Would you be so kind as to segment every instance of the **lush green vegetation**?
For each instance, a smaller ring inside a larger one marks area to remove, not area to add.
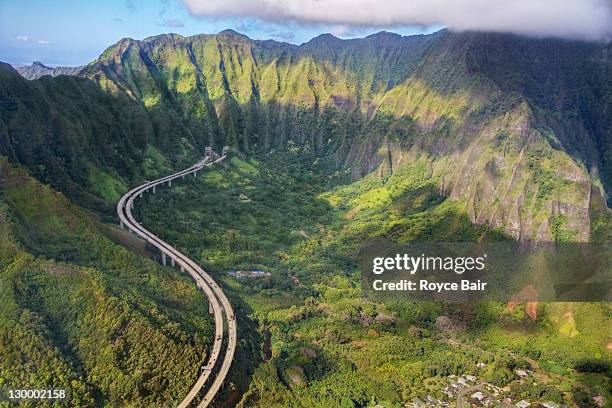
[[[296,150],[242,159],[234,157],[225,165],[208,170],[200,177],[150,196],[135,208],[144,223],[161,236],[182,248],[207,268],[223,284],[237,305],[240,319],[259,326],[260,358],[244,397],[241,406],[368,406],[375,403],[396,407],[416,396],[439,395],[444,377],[453,374],[473,373],[498,386],[513,385],[517,394],[545,401],[569,402],[602,394],[609,398],[607,374],[583,374],[581,362],[609,364],[608,333],[603,327],[610,327],[611,309],[607,304],[548,304],[539,306],[539,318],[533,323],[521,306],[510,312],[502,304],[488,303],[475,306],[395,302],[379,304],[362,297],[357,260],[359,249],[373,238],[384,236],[400,242],[414,240],[491,240],[508,239],[501,233],[471,224],[461,203],[440,196],[434,180],[424,176],[424,165],[405,168],[383,178],[374,174],[353,183],[327,160]],[[228,276],[227,271],[261,269],[270,272],[272,277],[236,278]],[[463,330],[448,333],[435,324],[440,315],[463,323]],[[532,368],[543,379],[518,385],[515,369]],[[479,361],[488,365],[484,371],[475,367]],[[454,338],[459,346],[448,345],[446,338]]]
[[[2,159],[0,168],[0,387],[61,388],[69,391],[71,406],[163,406],[176,404],[185,394],[198,373],[198,367],[205,358],[212,334],[212,326],[206,300],[189,279],[127,250],[117,243],[129,245],[133,239],[127,234],[101,225],[61,195],[40,184]],[[107,236],[114,236],[118,243],[111,241]]]
[[[255,41],[228,30],[217,35],[194,36],[162,35],[139,41],[124,38],[76,75],[25,81],[11,67],[0,63],[0,154],[26,167],[34,177],[110,222],[116,199],[132,185],[193,162],[205,146],[231,146],[240,153],[224,165],[148,198],[146,208],[135,209],[148,227],[192,256],[224,284],[239,312],[241,345],[232,380],[223,397],[227,403],[236,402],[244,390],[243,406],[398,406],[415,396],[438,392],[444,375],[476,372],[476,361],[488,364],[480,376],[497,385],[510,385],[520,395],[588,405],[598,392],[609,400],[610,307],[602,304],[538,304],[535,322],[524,304],[510,310],[497,303],[471,307],[434,304],[376,303],[362,297],[357,262],[361,248],[381,236],[400,243],[419,240],[462,241],[513,239],[525,241],[610,241],[612,220],[606,200],[612,178],[610,45],[578,42],[526,39],[505,35],[442,32],[427,36],[403,37],[385,33],[347,43],[327,34],[301,46]],[[124,250],[117,242],[147,256],[147,247],[116,230],[98,223],[85,211],[2,160],[0,185],[1,279],[0,385],[55,385],[70,388],[75,403],[115,406],[144,406],[173,404],[186,390],[207,350],[211,328],[205,300],[185,277]],[[514,369],[529,366],[538,373],[538,381],[516,385]],[[263,269],[272,275],[259,278],[231,278],[228,270]],[[447,316],[462,329],[448,334],[435,324],[439,316]],[[455,347],[443,340],[455,337]]]
[[[525,39],[507,35],[476,33],[452,33],[445,30],[433,35],[406,37],[385,33],[354,41],[343,41],[327,34],[301,46],[252,40],[233,31],[189,37],[174,34],[155,36],[141,41],[122,39],[72,77],[64,76],[26,81],[8,66],[0,64],[0,154],[29,167],[32,174],[89,208],[112,214],[112,203],[127,186],[196,158],[205,145],[231,146],[249,154],[297,147],[318,154],[333,152],[336,165],[349,168],[354,179],[376,170],[387,171],[429,159],[428,177],[434,177],[445,194],[464,198],[469,219],[498,227],[520,240],[589,240],[590,196],[610,194],[611,169],[610,72],[609,45],[566,41]],[[557,208],[562,208],[566,219],[556,217]]]

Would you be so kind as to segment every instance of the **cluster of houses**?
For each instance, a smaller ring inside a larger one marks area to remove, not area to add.
[[[251,270],[247,271],[231,271],[227,272],[228,274],[229,275],[238,278],[246,277],[249,278],[255,278],[271,276],[271,273],[260,270]]]
[[[513,405],[509,405],[514,407],[515,406],[518,408],[526,408],[530,407],[535,408],[567,408],[567,405],[562,404],[558,404],[554,402],[550,401],[549,402],[539,403],[533,404],[525,400],[520,400]]]
[[[448,377],[448,385],[443,388],[442,391],[446,398],[440,399],[428,395],[422,399],[414,398],[407,406],[411,408],[442,407],[454,407],[460,405],[456,402],[462,399],[463,407],[483,407],[526,408],[567,408],[567,406],[551,402],[538,403],[525,400],[519,400],[511,395],[507,395],[507,389],[505,390],[492,384],[479,382],[477,377],[472,375],[466,375],[458,376],[452,375]],[[522,380],[532,374],[530,370],[516,370],[517,376]],[[483,363],[478,363],[481,369],[487,366]]]
[[[412,403],[408,403],[407,406],[413,408],[437,407],[446,407],[454,405],[446,401],[440,400],[429,395],[424,398],[424,401],[417,398],[413,398]]]
[[[442,391],[448,398],[453,399],[457,397],[459,393],[465,389],[476,385],[478,378],[472,375],[468,375],[458,376],[452,375],[448,377],[449,385],[445,387]]]

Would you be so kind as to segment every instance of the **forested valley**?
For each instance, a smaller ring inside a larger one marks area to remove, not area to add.
[[[357,259],[363,245],[382,236],[397,242],[429,241],[610,242],[612,218],[608,202],[612,177],[612,55],[609,44],[527,38],[498,34],[441,31],[430,35],[405,37],[384,32],[362,39],[342,40],[326,34],[301,45],[253,40],[230,30],[214,35],[183,37],[175,34],[119,41],[89,64],[66,75],[26,80],[7,64],[0,64],[0,302],[0,386],[44,386],[70,389],[72,403],[83,406],[174,406],[188,390],[209,350],[213,328],[206,299],[187,276],[155,262],[152,247],[116,227],[115,203],[131,187],[199,161],[206,146],[231,148],[226,161],[137,202],[135,212],[144,225],[201,264],[223,286],[237,312],[240,345],[229,380],[217,402],[221,406],[400,407],[416,398],[440,397],[450,376],[473,375],[520,398],[589,407],[599,400],[610,401],[611,310],[608,303],[466,304],[375,302],[363,296]],[[535,374],[520,379],[517,370]]]

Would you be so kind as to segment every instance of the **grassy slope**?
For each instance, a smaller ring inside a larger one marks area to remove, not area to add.
[[[371,176],[348,185],[346,175],[331,172],[327,162],[297,151],[287,154],[279,153],[245,161],[234,158],[226,169],[208,171],[198,182],[150,197],[146,209],[139,209],[146,224],[193,255],[222,281],[237,305],[241,320],[259,324],[263,363],[259,364],[242,402],[243,406],[363,406],[375,402],[393,406],[440,388],[434,385],[444,375],[477,371],[475,365],[479,361],[489,362],[488,372],[479,374],[490,380],[514,373],[512,367],[538,355],[538,370],[548,377],[541,389],[542,398],[571,400],[581,395],[605,394],[609,380],[603,375],[582,374],[572,368],[581,361],[610,361],[609,341],[610,307],[603,304],[541,304],[539,320],[532,323],[521,308],[509,313],[499,304],[484,304],[474,309],[456,310],[445,304],[373,303],[361,298],[355,253],[371,237],[390,236],[399,241],[504,239],[503,234],[472,225],[461,202],[441,198],[433,180],[424,176],[423,167],[406,168],[390,177]],[[441,315],[462,316],[468,320],[468,330],[455,334],[456,339],[477,347],[453,348],[439,342],[448,336],[435,329],[435,318]],[[225,276],[225,271],[257,267],[272,272],[272,278],[236,279]],[[162,209],[173,208],[172,225],[158,217]],[[396,318],[395,325],[375,317],[387,315]],[[567,311],[573,312],[572,328],[568,327]],[[553,374],[561,369],[565,376]]]
[[[0,163],[0,255],[0,287],[2,291],[0,313],[0,385],[33,388],[57,387],[70,390],[71,403],[76,406],[163,406],[175,404],[182,398],[197,375],[199,365],[206,355],[212,329],[205,299],[187,278],[130,252],[108,239],[106,229],[60,194],[37,182],[23,171],[15,168],[2,159]]]

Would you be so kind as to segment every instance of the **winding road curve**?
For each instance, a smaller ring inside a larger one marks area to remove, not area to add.
[[[122,227],[144,239],[160,251],[164,266],[169,257],[172,266],[178,265],[182,271],[186,271],[196,282],[198,287],[203,290],[209,300],[215,322],[215,337],[212,349],[206,365],[202,367],[201,373],[196,382],[178,406],[180,408],[185,408],[189,407],[208,381],[221,355],[224,344],[224,330],[227,325],[227,339],[223,361],[202,399],[196,407],[201,408],[207,407],[212,401],[221,387],[229,371],[235,352],[237,337],[237,325],[232,307],[226,296],[214,280],[192,260],[164,241],[146,229],[135,220],[132,214],[134,200],[146,192],[151,191],[155,193],[157,187],[165,185],[171,186],[172,181],[192,174],[195,178],[198,171],[226,159],[224,155],[220,157],[207,147],[205,158],[188,168],[168,176],[152,181],[147,182],[127,192],[119,201],[117,205],[117,211]]]

